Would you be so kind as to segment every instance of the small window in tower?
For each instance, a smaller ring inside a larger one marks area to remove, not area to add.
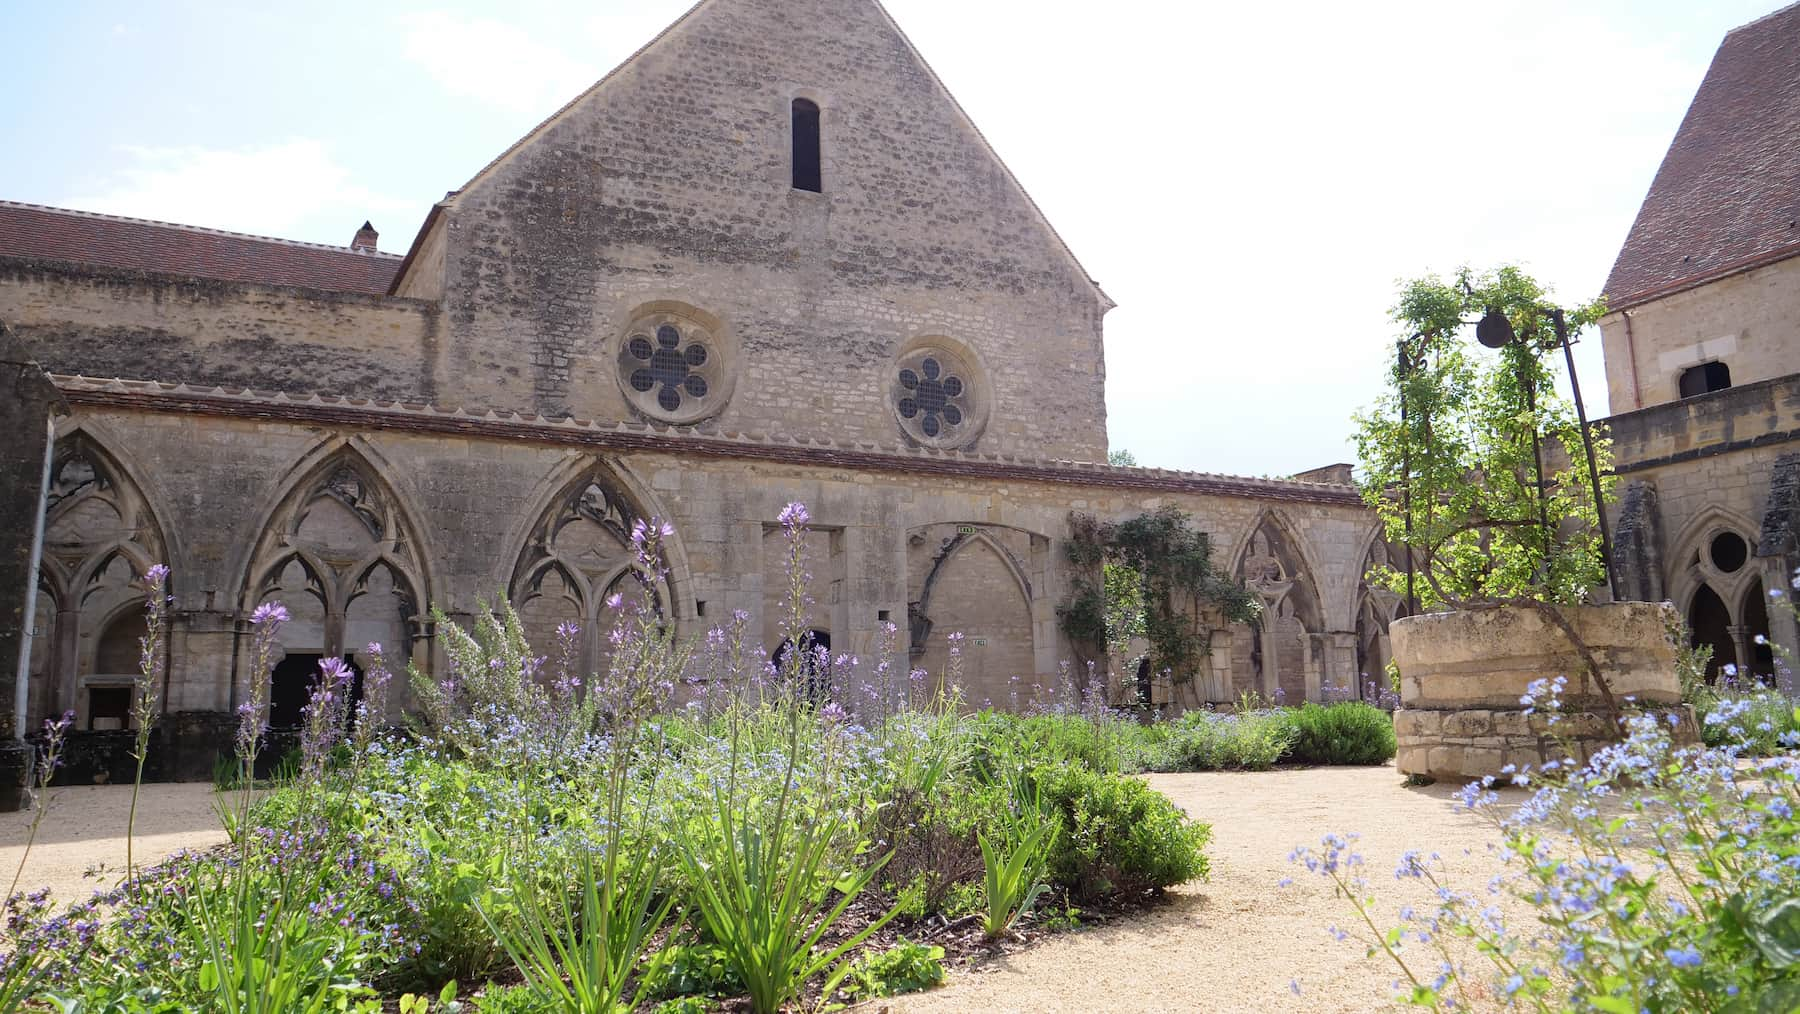
[[[1729,368],[1722,362],[1714,361],[1690,368],[1682,374],[1679,384],[1680,397],[1686,398],[1729,388],[1731,384]]]
[[[808,99],[795,99],[792,104],[792,185],[794,189],[822,193],[821,127],[819,106]]]

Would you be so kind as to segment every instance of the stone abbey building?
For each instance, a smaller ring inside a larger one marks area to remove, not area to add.
[[[1782,661],[1776,646],[1800,653],[1789,585],[1800,562],[1800,3],[1733,30],[1723,41],[1649,191],[1605,285],[1610,313],[1601,323],[1608,378],[1620,502],[1616,510],[1615,567],[1619,598],[1672,601],[1686,617],[1696,641],[1712,645],[1714,671],[1730,664],[1765,678],[1776,674]]]
[[[247,615],[270,598],[289,605],[276,703],[287,708],[321,657],[351,657],[372,640],[428,669],[442,664],[430,609],[462,621],[504,591],[540,638],[565,619],[584,624],[586,662],[600,662],[607,596],[629,586],[626,534],[634,519],[660,515],[676,529],[660,607],[682,635],[697,635],[743,609],[771,649],[783,590],[776,515],[801,500],[812,514],[813,628],[834,649],[871,657],[888,622],[913,664],[941,673],[950,632],[964,633],[966,697],[1005,703],[1018,676],[1025,700],[1074,655],[1056,619],[1072,588],[1064,550],[1071,510],[1117,520],[1173,503],[1213,538],[1217,562],[1257,588],[1269,609],[1262,627],[1219,630],[1207,671],[1154,694],[1189,706],[1255,688],[1298,700],[1380,668],[1390,601],[1362,587],[1376,532],[1341,465],[1284,481],[1107,467],[1102,323],[1111,303],[890,18],[874,0],[706,0],[439,202],[402,257],[382,250],[372,227],[341,248],[0,202],[0,318],[7,328],[0,540],[0,686],[17,686],[5,736],[69,708],[95,734],[124,727],[143,621],[135,579],[154,561],[170,564],[174,606],[165,707],[175,769],[209,771],[215,732],[246,690]]]

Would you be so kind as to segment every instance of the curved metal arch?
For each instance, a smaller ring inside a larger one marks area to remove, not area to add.
[[[161,492],[135,464],[113,448],[126,446],[100,421],[83,418],[72,422],[66,431],[57,432],[55,438],[59,445],[65,440],[83,439],[102,459],[115,476],[129,484],[147,517],[143,520],[155,534],[165,558],[162,562],[170,567],[171,593],[187,581],[200,579],[189,575],[188,558],[178,533],[161,520],[174,515],[160,507]]]

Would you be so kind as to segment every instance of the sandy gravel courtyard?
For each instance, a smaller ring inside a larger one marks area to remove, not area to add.
[[[124,833],[130,804],[131,786],[72,786],[49,789],[50,806],[19,882],[21,891],[50,886],[54,897],[66,902],[85,899],[97,888],[113,886],[121,879],[126,857]],[[138,862],[157,860],[185,848],[206,848],[227,838],[213,805],[215,793],[210,783],[146,784],[139,799],[134,850]],[[32,812],[0,813],[0,873],[9,884],[20,860],[33,816]],[[115,872],[100,878],[83,878],[88,868],[102,865]]]
[[[938,990],[891,1003],[895,1013],[1080,1011],[1363,1012],[1388,1008],[1393,970],[1364,956],[1360,945],[1332,940],[1326,927],[1352,917],[1325,882],[1287,863],[1291,849],[1329,832],[1355,832],[1389,916],[1403,903],[1425,903],[1417,882],[1397,883],[1390,874],[1403,850],[1442,852],[1457,883],[1471,889],[1485,884],[1494,867],[1487,858],[1493,833],[1451,799],[1452,787],[1408,788],[1388,766],[1269,772],[1157,775],[1150,783],[1214,828],[1211,881],[1180,887],[1169,904],[1148,915],[1065,934],[952,979]],[[82,877],[96,863],[122,869],[129,786],[59,788],[20,887],[50,886],[65,901],[84,897],[102,882]],[[155,859],[182,848],[206,847],[224,840],[210,784],[145,785],[139,813],[138,855]],[[0,814],[0,868],[9,880],[22,849],[30,814]]]
[[[1391,765],[1378,768],[1329,768],[1294,771],[1157,775],[1149,780],[1192,815],[1213,825],[1211,880],[1178,888],[1171,903],[1150,915],[1060,936],[966,974],[954,975],[945,987],[895,1003],[894,1011],[915,1014],[959,1011],[1006,1012],[1367,1012],[1389,1008],[1394,969],[1364,956],[1362,945],[1333,940],[1327,927],[1354,918],[1350,908],[1332,895],[1330,883],[1287,863],[1295,845],[1316,845],[1325,832],[1360,833],[1359,847],[1390,920],[1401,904],[1426,904],[1419,881],[1396,882],[1391,873],[1405,850],[1440,851],[1459,887],[1483,888],[1496,867],[1488,857],[1491,828],[1450,798],[1456,786],[1405,787]]]

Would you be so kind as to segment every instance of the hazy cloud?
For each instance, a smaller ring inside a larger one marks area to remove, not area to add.
[[[60,201],[65,207],[262,234],[286,235],[315,215],[342,217],[345,243],[363,219],[399,214],[416,215],[414,203],[377,194],[354,182],[349,170],[334,160],[325,142],[301,138],[260,147],[234,148],[121,146],[121,167]]]
[[[401,56],[420,67],[449,94],[493,106],[514,113],[548,116],[599,78],[606,69],[575,58],[557,46],[557,36],[533,34],[518,26],[490,18],[437,11],[404,14],[398,18]]]

